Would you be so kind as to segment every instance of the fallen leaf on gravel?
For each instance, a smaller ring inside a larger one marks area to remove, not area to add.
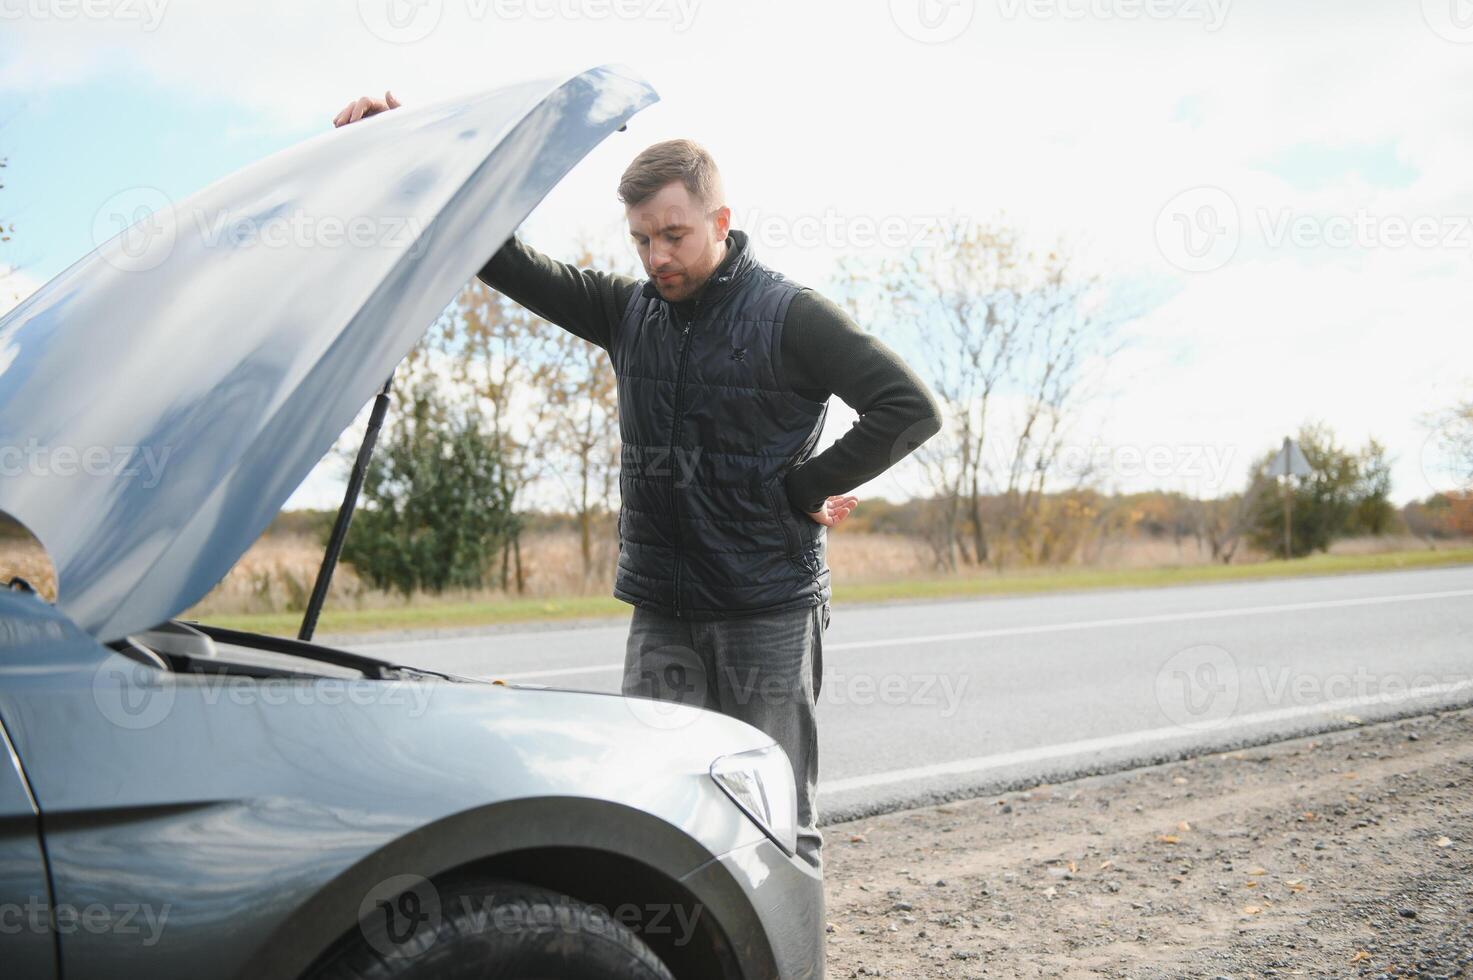
[[[1192,830],[1192,828],[1188,821],[1183,820],[1178,825],[1178,830],[1184,832],[1188,832]]]
[[[1293,891],[1298,892],[1303,891],[1305,887],[1299,879],[1289,879],[1284,882],[1285,885]]]
[[[1313,822],[1318,819],[1317,815],[1311,811],[1307,811],[1302,814],[1300,819],[1306,822]]]
[[[1260,876],[1268,874],[1267,870],[1260,866],[1256,866],[1247,872],[1247,874],[1255,876]]]
[[[1243,906],[1242,910],[1241,910],[1244,915],[1255,915],[1260,913],[1264,910],[1259,906],[1253,905]]]
[[[1370,959],[1371,955],[1368,951],[1360,950],[1348,961],[1351,963],[1355,963]]]
[[[1158,835],[1157,840],[1159,842],[1170,844],[1176,844],[1180,842],[1180,839],[1174,835]]]
[[[1105,870],[1113,866],[1114,864],[1113,860],[1105,860],[1099,864],[1098,870]]]
[[[861,834],[851,834],[849,840],[850,843],[866,843],[866,838]]]
[[[1069,861],[1067,866],[1070,873],[1078,873],[1078,868],[1076,862],[1072,860]],[[1440,843],[1439,846],[1445,846]],[[1446,841],[1446,838],[1442,839]]]
[[[1349,772],[1342,775],[1344,779],[1354,780],[1359,778],[1357,772]]]
[[[1249,881],[1244,884],[1244,888],[1254,888],[1258,887],[1258,882],[1254,881]]]
[[[1451,846],[1453,842],[1448,836],[1440,836],[1435,842],[1436,846],[1440,848],[1445,848]]]

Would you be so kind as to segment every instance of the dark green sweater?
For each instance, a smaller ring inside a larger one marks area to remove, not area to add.
[[[941,428],[939,406],[924,384],[892,350],[856,325],[838,306],[809,289],[793,298],[784,322],[781,346],[783,381],[798,395],[818,402],[836,394],[860,415],[848,433],[787,475],[786,490],[792,504],[808,514],[817,511],[828,496],[846,493],[880,474]],[[626,276],[579,268],[551,259],[514,237],[489,260],[478,275],[482,281],[543,318],[606,350],[633,294],[645,281]],[[717,274],[730,264],[735,254],[730,249]],[[677,304],[678,311],[688,316],[688,304]]]

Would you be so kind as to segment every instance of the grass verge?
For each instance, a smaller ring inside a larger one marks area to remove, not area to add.
[[[836,586],[834,603],[1013,595],[1115,588],[1142,588],[1409,569],[1473,564],[1473,547],[1441,551],[1405,551],[1360,555],[1317,555],[1291,561],[1278,560],[1244,565],[1207,565],[1115,570],[1020,571],[988,576],[956,576]],[[326,608],[319,621],[319,634],[357,633],[389,630],[440,629],[628,615],[630,606],[610,596],[582,596],[553,599],[511,599],[448,603],[431,601],[405,605],[358,609]],[[200,618],[215,625],[273,635],[296,635],[301,613],[208,615]]]

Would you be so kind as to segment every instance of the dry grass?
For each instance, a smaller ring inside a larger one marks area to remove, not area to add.
[[[844,583],[846,594],[867,594],[893,585],[898,595],[939,588],[949,581],[965,588],[987,588],[1022,579],[1076,578],[1081,572],[1107,578],[1114,573],[1127,578],[1142,571],[1211,567],[1211,556],[1190,537],[1178,542],[1137,537],[1113,540],[1099,551],[1098,561],[1055,569],[965,569],[950,577],[937,574],[924,543],[902,535],[841,532],[830,535],[829,558],[836,583]],[[369,588],[347,564],[336,571],[327,605],[330,610],[386,613],[412,608],[423,609],[504,608],[508,616],[523,609],[582,608],[578,603],[610,596],[618,545],[605,533],[595,539],[592,574],[585,578],[577,534],[568,532],[526,535],[522,550],[525,591],[520,597],[494,589],[453,591],[436,595],[418,594],[406,597]],[[304,609],[323,553],[319,542],[303,536],[276,536],[260,539],[188,615],[200,617],[290,615]],[[0,582],[19,574],[50,599],[55,595],[55,576],[43,551],[34,541],[0,539]],[[1428,551],[1427,542],[1402,535],[1340,540],[1331,548],[1331,556],[1367,556]],[[1258,565],[1270,557],[1249,551],[1239,553],[1233,565]],[[1470,545],[1466,540],[1439,544],[1440,551]]]
[[[31,584],[40,594],[53,601],[56,593],[56,581],[54,569],[47,555],[37,542],[31,539],[0,537],[0,583],[8,582],[12,577],[19,577]]]

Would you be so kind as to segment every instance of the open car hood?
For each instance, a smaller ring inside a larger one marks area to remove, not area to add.
[[[133,226],[71,266],[0,321],[0,509],[27,526],[46,548],[58,573],[58,607],[103,643],[163,622],[200,600],[236,562],[450,301],[558,181],[603,138],[658,98],[648,84],[622,68],[604,66],[568,79],[525,83],[434,106],[399,109],[323,134],[255,164]]]

